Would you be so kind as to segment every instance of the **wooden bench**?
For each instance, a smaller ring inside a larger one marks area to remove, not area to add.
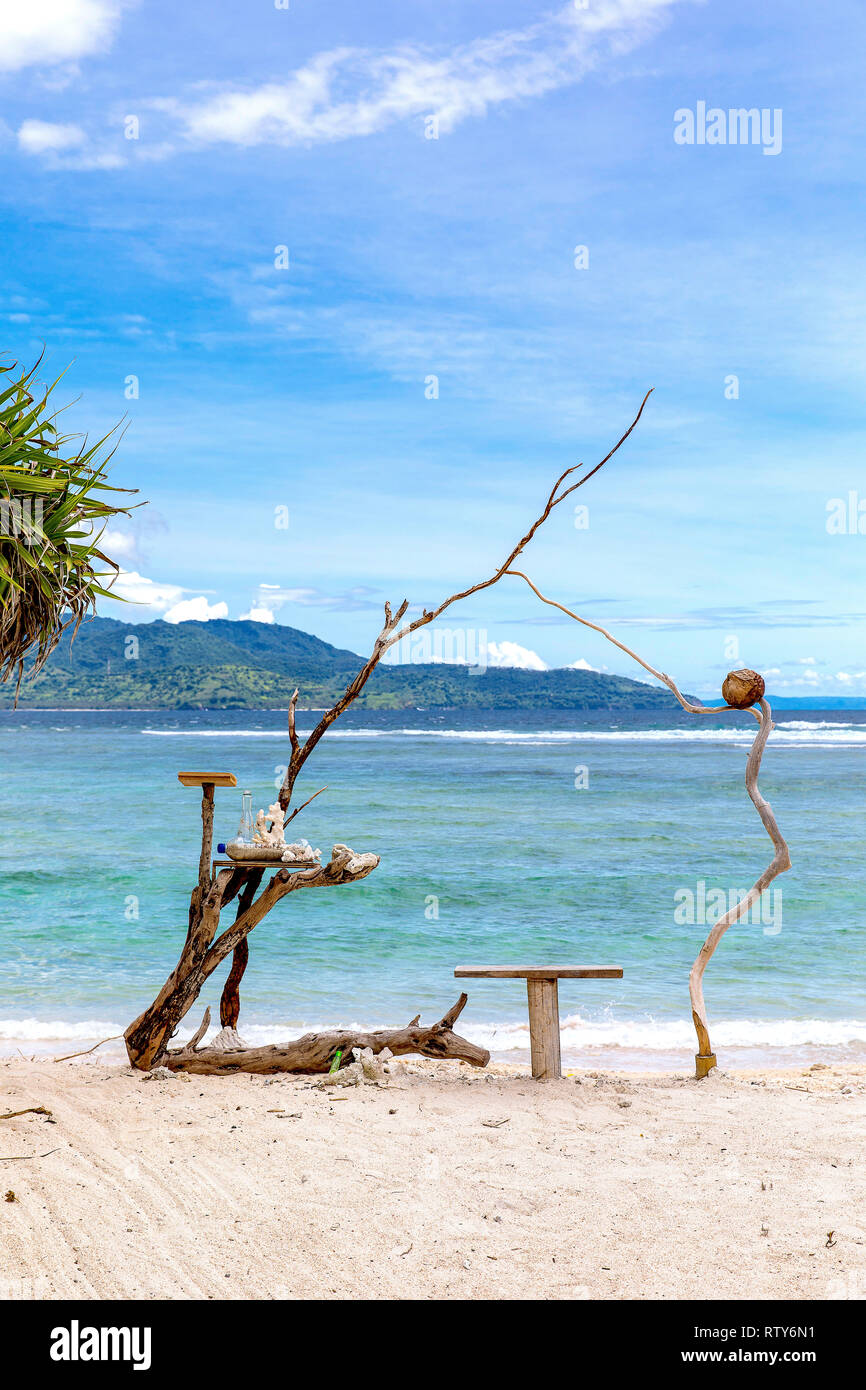
[[[486,967],[457,967],[454,972],[455,978],[526,979],[527,985],[532,1074],[535,1079],[561,1078],[560,1030],[558,1002],[558,982],[559,978],[600,979],[618,979],[623,977],[622,968],[613,967],[536,966],[490,966]]]

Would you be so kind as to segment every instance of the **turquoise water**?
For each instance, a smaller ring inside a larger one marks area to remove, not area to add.
[[[772,849],[742,786],[751,722],[742,716],[699,722],[684,715],[423,711],[377,714],[361,711],[344,718],[310,757],[299,799],[326,783],[329,789],[296,819],[295,828],[326,854],[334,840],[383,855],[379,870],[359,884],[291,896],[254,930],[239,1029],[251,1042],[290,1036],[307,1028],[350,1022],[381,1025],[441,1015],[459,993],[452,970],[463,963],[563,962],[622,965],[622,981],[563,982],[560,997],[565,1057],[631,1066],[686,1063],[694,1050],[686,977],[709,925],[682,919],[687,892],[746,890],[769,861]],[[0,714],[0,961],[0,1048],[63,1052],[121,1029],[153,998],[179,954],[199,852],[199,796],[176,781],[179,768],[234,771],[238,791],[217,791],[216,839],[228,839],[237,827],[242,787],[252,789],[255,809],[272,801],[287,751],[284,716],[270,712],[24,712]],[[761,783],[790,845],[794,868],[778,881],[764,921],[732,926],[707,970],[706,992],[716,1049],[731,1065],[866,1055],[863,967],[866,959],[866,892],[862,831],[866,784],[866,711],[785,711],[765,755]],[[507,1059],[522,1060],[529,1046],[522,984],[472,981],[460,1029]],[[201,997],[216,1012],[222,973]]]

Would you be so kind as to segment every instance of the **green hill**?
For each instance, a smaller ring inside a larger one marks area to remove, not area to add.
[[[96,618],[82,626],[73,644],[67,633],[39,677],[23,684],[19,707],[100,708],[285,708],[296,684],[301,707],[330,705],[362,664],[362,657],[286,625],[224,620],[127,624],[113,619]],[[414,707],[612,709],[660,708],[669,704],[668,693],[634,680],[590,671],[559,669],[543,672],[497,667],[475,675],[468,667],[438,664],[381,665],[374,673],[357,703],[360,707],[390,709]],[[0,688],[0,707],[11,706],[15,689],[9,683]]]

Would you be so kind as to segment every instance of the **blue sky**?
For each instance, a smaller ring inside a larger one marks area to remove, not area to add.
[[[606,626],[689,689],[709,694],[732,665],[756,666],[778,694],[866,695],[866,534],[863,381],[866,354],[862,147],[866,13],[859,3],[694,3],[690,0],[588,0],[588,4],[289,0],[289,7],[117,0],[0,0],[2,347],[26,363],[46,345],[49,372],[68,366],[69,425],[95,432],[128,417],[113,476],[150,502],[108,538],[124,568],[123,590],[148,605],[100,610],[125,619],[207,612],[272,616],[359,651],[369,650],[385,599],[429,606],[490,572],[538,512],[556,475],[577,461],[596,462],[625,429],[649,385],[656,388],[639,428],[613,461],[572,499],[590,508],[585,530],[566,503],[527,550],[523,566],[545,592]],[[486,633],[499,652],[525,648],[550,666],[580,661],[630,675],[640,673],[602,639],[551,613],[513,579],[451,611],[447,625]],[[775,122],[781,144],[676,142],[676,112],[757,108]]]

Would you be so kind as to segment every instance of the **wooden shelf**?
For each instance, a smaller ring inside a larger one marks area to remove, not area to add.
[[[214,860],[212,864],[212,877],[218,870],[227,868],[236,869],[254,870],[287,869],[291,871],[312,868],[322,868],[321,862],[317,860],[286,862],[279,860],[235,860],[228,858]]]
[[[223,787],[237,787],[236,777],[230,773],[221,773],[182,771],[177,774],[180,782],[186,787],[209,785]]]

